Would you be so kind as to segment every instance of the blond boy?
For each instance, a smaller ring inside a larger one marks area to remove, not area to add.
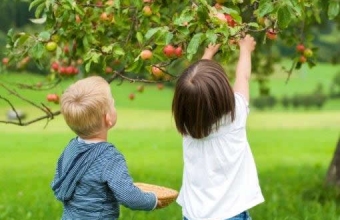
[[[61,112],[68,126],[74,131],[77,136],[70,141],[62,153],[58,161],[55,176],[52,182],[52,188],[57,199],[63,203],[63,220],[74,219],[90,220],[99,219],[118,219],[120,214],[119,209],[120,204],[134,210],[142,210],[149,211],[161,206],[154,193],[145,193],[135,186],[127,168],[125,159],[115,146],[107,142],[108,132],[116,123],[117,119],[117,114],[114,103],[109,84],[102,78],[98,76],[92,76],[78,81],[71,85],[63,94],[61,98]]]

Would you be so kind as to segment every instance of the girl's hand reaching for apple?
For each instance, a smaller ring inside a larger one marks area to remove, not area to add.
[[[205,48],[205,51],[203,57],[202,55],[202,59],[207,59],[212,60],[212,59],[219,49],[221,44],[209,44],[208,47]]]

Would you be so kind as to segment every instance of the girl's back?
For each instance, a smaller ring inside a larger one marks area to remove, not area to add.
[[[196,139],[187,135],[183,137],[184,170],[182,187],[177,202],[182,206],[184,215],[190,219],[224,219],[232,217],[264,201],[258,181],[255,163],[246,136],[246,120],[248,112],[247,104],[242,95],[235,93],[236,112],[235,121],[231,122],[230,116],[224,116],[219,128],[208,136],[201,139]]]

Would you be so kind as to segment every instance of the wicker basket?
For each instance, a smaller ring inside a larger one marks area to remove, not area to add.
[[[163,206],[159,208],[167,207],[165,206],[167,206],[174,201],[175,201],[178,195],[178,191],[177,191],[173,189],[161,186],[151,184],[136,182],[138,183],[134,183],[135,185],[143,191],[146,192],[151,192],[155,193],[159,201],[160,200]]]

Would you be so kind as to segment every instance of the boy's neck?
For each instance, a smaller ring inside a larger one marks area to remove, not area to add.
[[[106,142],[107,142],[107,132],[105,133],[100,133],[90,137],[81,137],[79,136],[80,138],[86,142],[91,143]]]

